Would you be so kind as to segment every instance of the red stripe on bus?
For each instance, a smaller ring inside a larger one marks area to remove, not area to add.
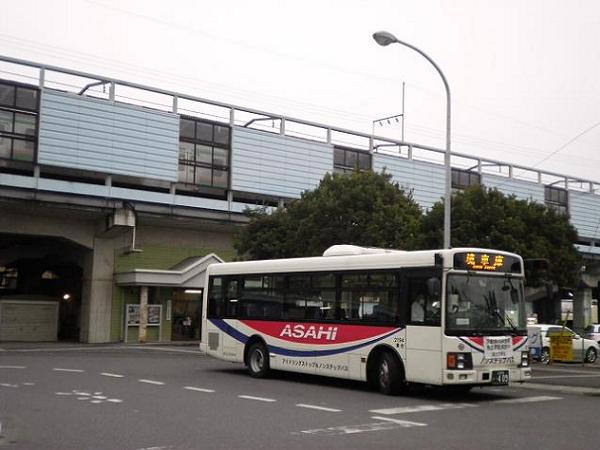
[[[373,338],[390,332],[400,328],[385,326],[348,325],[336,323],[308,323],[267,321],[241,320],[240,322],[262,334],[272,337],[290,342],[321,345],[332,344],[341,344]]]

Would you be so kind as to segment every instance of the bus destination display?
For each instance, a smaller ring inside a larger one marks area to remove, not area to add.
[[[493,272],[500,272],[519,273],[521,270],[521,265],[519,260],[515,257],[492,253],[478,252],[467,252],[465,253],[458,253],[454,255],[454,268],[461,270],[469,270]]]

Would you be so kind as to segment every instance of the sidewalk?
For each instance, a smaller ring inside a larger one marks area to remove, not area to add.
[[[113,348],[116,349],[128,348],[161,347],[194,348],[199,350],[199,341],[174,341],[172,342],[149,342],[144,344],[136,343],[127,344],[120,342],[93,344],[74,342],[0,342],[0,352],[5,351],[41,351],[48,350],[57,351],[64,350],[109,349]]]
[[[546,365],[535,363],[532,366],[533,374],[532,381],[514,386],[524,388],[533,389],[548,390],[573,394],[596,395],[600,396],[600,363],[588,364],[584,364],[580,363],[554,363]]]

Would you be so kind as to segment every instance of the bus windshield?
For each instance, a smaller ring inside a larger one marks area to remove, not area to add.
[[[526,321],[522,279],[513,277],[505,277],[465,274],[449,274],[447,282],[446,315],[445,328],[447,335],[502,335],[506,334],[517,335],[526,335]]]

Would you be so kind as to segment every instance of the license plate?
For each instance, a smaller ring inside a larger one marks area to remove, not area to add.
[[[509,382],[509,371],[493,371],[492,374],[492,379],[491,384],[494,385],[507,385]]]

